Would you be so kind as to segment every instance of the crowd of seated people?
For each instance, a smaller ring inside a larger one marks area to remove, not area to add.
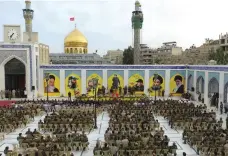
[[[168,119],[171,128],[178,128],[183,129],[183,137],[184,143],[188,143],[191,146],[202,156],[224,156],[228,155],[228,130],[222,128],[223,121],[221,117],[220,120],[216,120],[216,112],[207,109],[206,105],[195,105],[191,102],[181,101],[167,100],[165,101],[157,101],[153,109],[156,110],[157,114],[163,116]]]
[[[36,132],[36,128],[33,132],[29,129],[24,136],[20,133],[17,139],[19,143],[19,146],[24,150],[19,152],[21,152],[21,154],[35,156],[36,154],[41,155],[60,155],[60,156],[64,155],[64,154],[68,156],[70,155],[72,150],[85,150],[87,147],[89,143],[88,144],[88,139],[84,132],[81,133],[83,134],[77,133],[63,133],[65,134],[59,133],[61,134],[56,133],[51,135],[43,135],[37,131]]]
[[[55,112],[55,111],[51,114],[49,115],[47,114],[44,119],[43,121],[39,121],[39,129],[41,129],[46,132],[53,132],[59,129],[61,129],[67,132],[76,131],[90,131],[94,126],[94,110],[93,106],[87,105],[76,106],[74,105],[62,105],[62,108],[59,110]],[[101,107],[97,107],[97,116],[101,111]]]
[[[118,154],[120,156],[143,156],[164,155],[176,155],[177,146],[174,144],[171,146],[169,146],[169,140],[168,136],[164,136],[164,132],[157,120],[155,120],[152,111],[152,106],[149,102],[144,103],[138,102],[140,103],[130,102],[120,102],[115,105],[111,106],[108,112],[110,117],[109,126],[105,134],[105,143],[103,147],[98,142],[94,150],[94,155],[97,156],[103,155],[106,156]]]
[[[22,105],[14,105],[10,107],[0,107],[0,119],[1,117],[0,124],[0,132],[3,133],[7,133],[12,132],[17,128],[24,126],[32,119],[34,119],[35,116],[40,114],[43,109],[42,105],[26,104]]]

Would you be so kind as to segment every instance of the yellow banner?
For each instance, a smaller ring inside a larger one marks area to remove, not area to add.
[[[69,91],[71,94],[71,96],[79,96],[81,93],[81,77],[79,75],[72,73],[66,77],[65,80],[65,84],[66,96],[68,96]]]
[[[134,91],[137,92],[142,92],[143,94],[144,90],[144,78],[139,74],[133,74],[128,80],[128,87],[134,88]]]
[[[47,96],[47,91],[48,93],[48,95],[51,96],[60,96],[60,80],[58,76],[53,73],[49,73],[49,78],[47,82],[46,78],[43,79],[44,89],[44,96]]]
[[[170,78],[170,94],[172,94],[174,96],[181,96],[182,94],[183,92],[184,94],[184,88],[185,80],[183,76],[179,74],[178,74],[174,75],[174,76]]]
[[[113,74],[109,76],[108,79],[108,89],[110,92],[116,90],[119,94],[120,92],[120,88],[122,92],[123,88],[124,88],[124,80],[122,76],[118,74]]]
[[[156,96],[162,96],[164,94],[165,88],[165,79],[160,75],[158,75],[156,79],[154,76],[152,76],[150,77],[149,82],[149,86],[150,88],[148,90],[151,96],[155,96],[155,90],[152,89],[153,86],[160,86],[160,90],[157,90],[156,92]]]
[[[89,77],[88,75],[86,82],[87,80],[87,86],[86,84],[87,90],[87,96],[94,96],[95,91],[94,90],[93,88],[94,86],[95,85],[97,86],[96,90],[98,91],[98,89],[101,89],[103,84],[103,80],[101,76],[98,74],[95,73],[91,74]],[[97,79],[98,80],[97,83],[98,84],[94,84],[94,83],[93,79]]]

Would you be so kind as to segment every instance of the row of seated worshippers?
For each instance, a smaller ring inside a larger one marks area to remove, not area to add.
[[[88,139],[85,133],[84,132],[80,133],[64,133],[66,134],[61,133],[59,134],[43,135],[35,129],[32,133],[29,128],[24,137],[21,132],[17,138],[17,139],[19,143],[19,147],[18,152],[24,155],[34,156],[36,152],[39,155],[58,155],[60,156],[65,155],[70,156],[71,152],[73,151],[80,150],[86,150],[89,144]]]
[[[158,101],[154,106],[154,110],[157,110],[158,114],[159,114],[167,118],[172,128],[179,128],[183,129],[183,138],[184,142],[189,144],[202,156],[223,156],[228,155],[228,131],[226,128],[225,131],[222,127],[223,122],[221,118],[218,122],[216,119],[216,112],[207,110],[205,105],[199,105],[195,106],[192,102],[180,101],[166,100],[168,101]]]
[[[66,105],[67,106],[63,106],[60,110],[55,112],[55,110],[52,114],[45,116],[44,121],[40,120],[38,124],[38,128],[41,129],[46,132],[53,132],[59,129],[64,129],[64,131],[79,131],[77,130],[84,131],[88,131],[94,128],[94,110],[93,106],[86,105],[82,106]],[[101,107],[98,107],[97,110],[97,115],[102,111]]]
[[[0,119],[1,117],[0,124],[0,133],[7,133],[12,132],[16,129],[24,126],[32,120],[34,120],[34,117],[41,114],[40,113],[44,110],[43,109],[42,105],[36,104],[36,105],[29,103],[21,105],[16,104],[9,107],[0,107]]]
[[[82,99],[78,98],[76,99],[71,100],[61,99],[62,100],[58,99],[52,99],[48,100],[48,101],[44,99],[30,100],[26,99],[18,101],[17,100],[17,104],[32,103],[37,104],[41,104],[58,105],[72,105],[76,106],[87,105],[91,105],[91,107],[94,103],[94,101],[90,99]],[[110,100],[105,100],[103,99],[99,100],[99,99],[97,100],[96,105],[99,106],[100,104],[115,103],[113,100],[113,98],[108,99]]]
[[[157,120],[156,121],[152,113],[152,105],[149,103],[137,103],[132,101],[132,102],[123,103],[118,103],[115,105],[111,106],[109,110],[108,110],[110,118],[109,125],[108,129],[106,130],[104,138],[106,143],[104,147],[99,147],[98,143],[94,150],[94,155],[97,156],[103,155],[105,156],[118,154],[120,156],[150,156],[157,155],[161,156],[166,155],[176,155],[177,146],[174,144],[171,146],[169,146],[169,138],[166,136],[164,136],[164,132]]]

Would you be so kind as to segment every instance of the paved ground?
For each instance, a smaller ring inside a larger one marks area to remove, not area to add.
[[[108,126],[109,117],[107,113],[103,111],[103,113],[99,115],[97,120],[98,124],[98,129],[92,131],[88,133],[87,133],[89,141],[89,149],[86,151],[74,151],[73,153],[77,156],[92,156],[93,150],[94,146],[95,148],[96,140],[98,139],[102,141],[104,140],[104,134]],[[197,155],[195,151],[188,145],[187,144],[183,144],[182,137],[182,130],[176,130],[172,129],[168,126],[168,122],[162,117],[156,117],[160,123],[164,130],[166,135],[170,138],[170,145],[174,142],[177,144],[178,148],[177,152],[178,156],[181,156],[183,152],[186,152],[188,156],[195,156]],[[16,139],[19,133],[25,133],[28,129],[29,128],[32,130],[36,128],[37,130],[38,126],[38,122],[39,120],[44,118],[45,116],[44,114],[43,116],[39,116],[35,118],[35,121],[26,126],[26,127],[18,129],[14,132],[6,135],[4,140],[0,142],[0,152],[1,154],[7,145],[11,148],[18,143]],[[226,114],[220,115],[217,111],[217,118],[218,120],[221,116],[222,117],[224,122],[223,126],[225,129],[225,124]],[[214,109],[215,111],[214,107],[209,109]]]

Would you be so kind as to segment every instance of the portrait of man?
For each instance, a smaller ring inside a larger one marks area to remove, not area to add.
[[[45,92],[46,94],[48,88],[48,92],[51,93],[59,93],[59,89],[55,87],[55,76],[53,75],[49,75],[48,85],[45,87]]]
[[[143,80],[142,79],[138,79],[136,82],[135,87],[134,85],[135,91],[144,91],[144,87]]]
[[[96,81],[92,81],[94,80],[92,79],[91,78],[88,82],[87,87],[87,91],[89,92],[90,90],[91,92],[94,86],[98,86],[99,84],[99,79],[96,78]],[[95,84],[93,83],[95,82]]]
[[[87,86],[87,90],[88,92],[92,90],[93,86],[93,81],[91,80],[89,80]]]
[[[118,74],[114,74],[114,77],[112,79],[112,89],[118,89],[120,84],[120,81],[117,75]]]
[[[75,76],[70,76],[68,79],[68,87],[73,90],[74,90],[74,95],[76,95],[80,93],[77,82],[78,78],[74,77]]]
[[[184,93],[184,89],[183,80],[182,76],[178,75],[176,75],[174,79],[174,80],[176,84],[176,86],[173,90],[174,93]]]
[[[79,86],[77,86],[77,80],[79,80],[75,77],[71,76],[68,78],[68,87],[71,89],[75,89]]]
[[[154,75],[153,79],[152,91],[153,93],[154,91],[155,93],[155,88],[153,88],[154,87],[156,86],[158,89],[156,91],[157,91],[157,95],[160,96],[162,96],[162,94],[164,90],[161,85],[163,84],[163,78],[159,75],[155,76]]]
[[[163,82],[163,78],[159,75],[158,74],[156,78],[154,75],[153,80],[153,86],[160,86],[161,89],[161,85]]]

